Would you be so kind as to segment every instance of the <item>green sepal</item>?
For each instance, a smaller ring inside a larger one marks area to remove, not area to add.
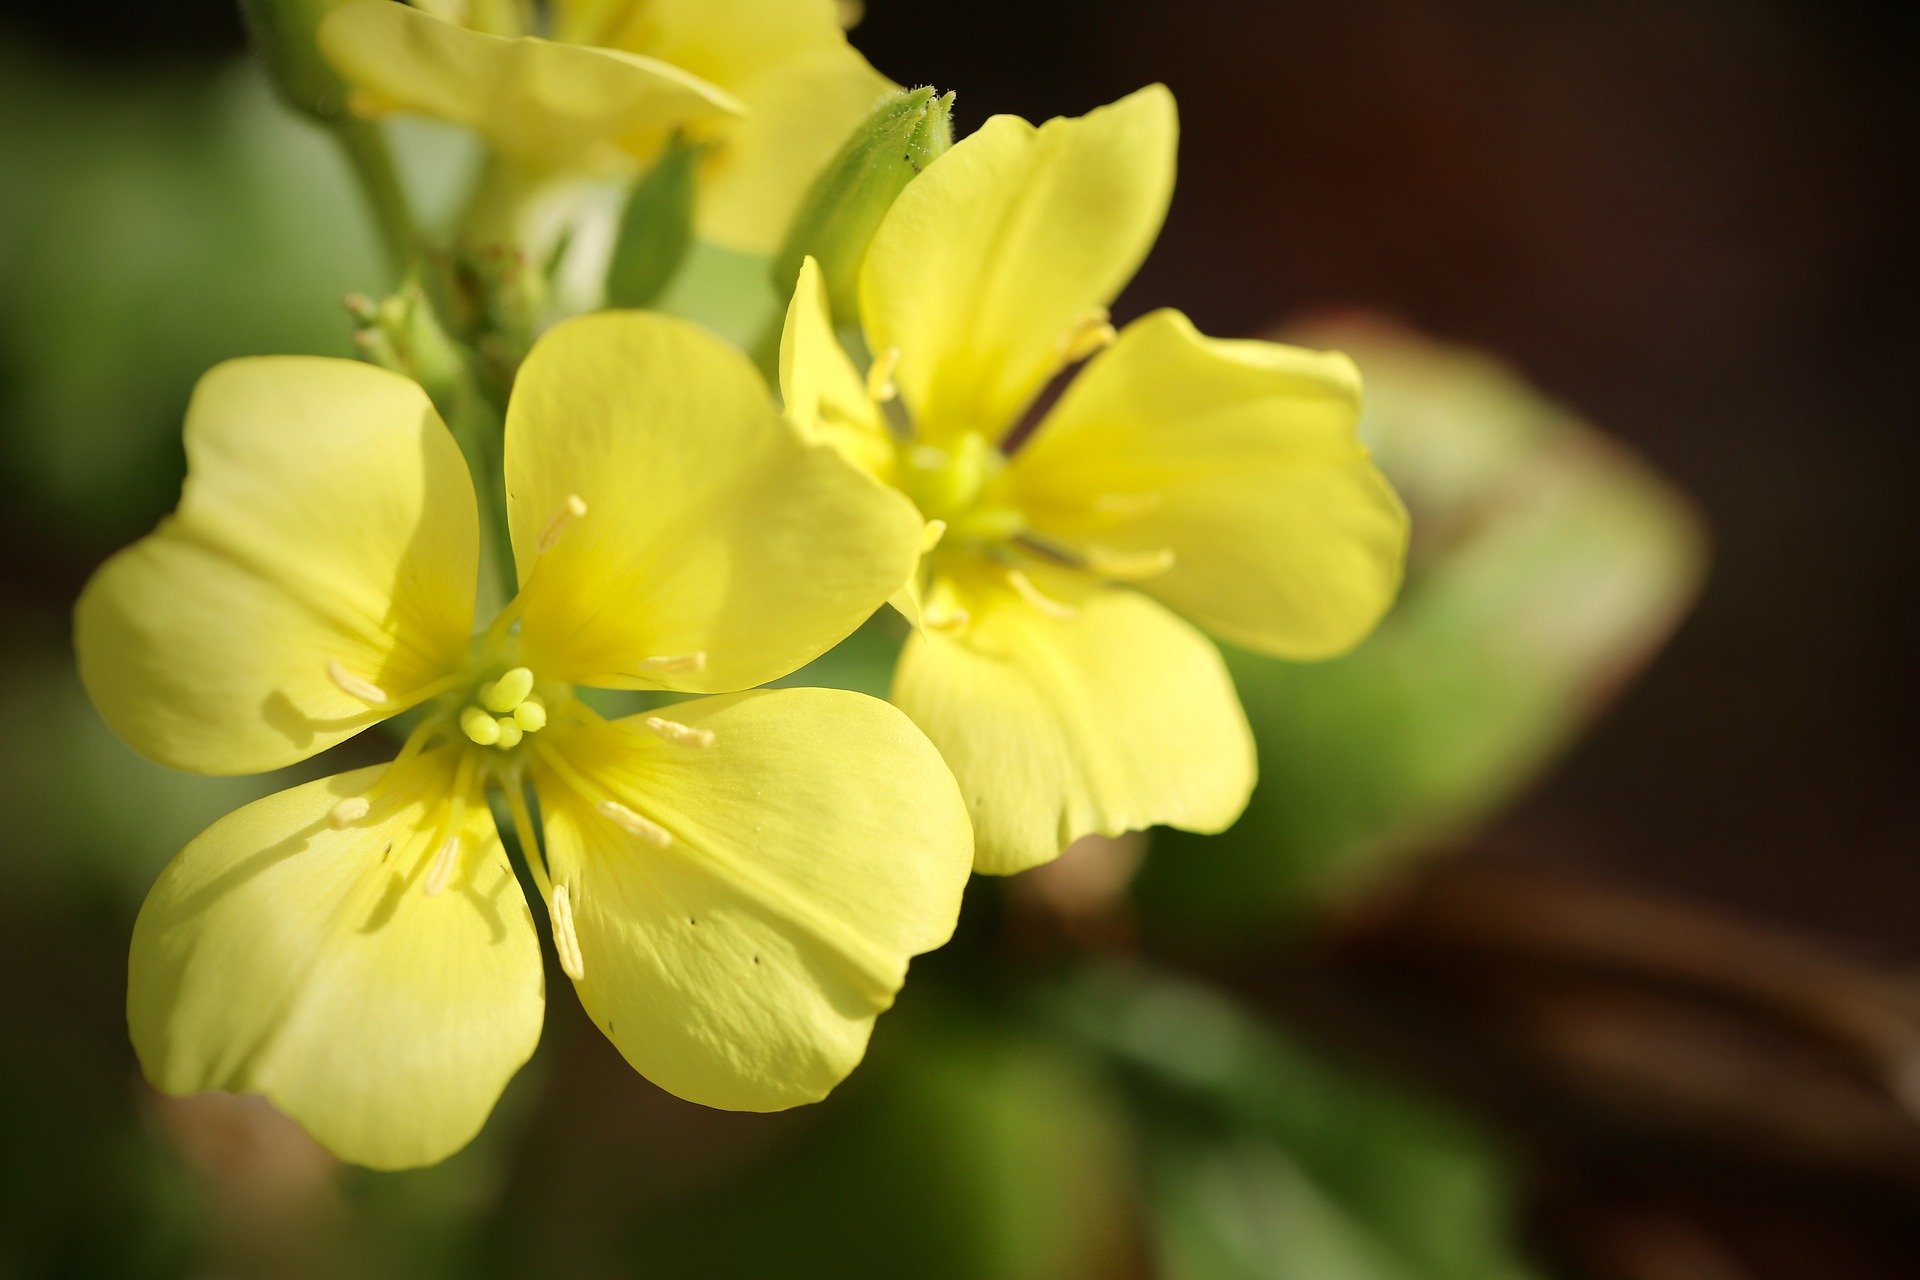
[[[635,185],[623,212],[605,286],[605,305],[617,308],[639,308],[653,304],[679,272],[693,243],[693,210],[697,169],[705,148],[676,134],[652,169]]]

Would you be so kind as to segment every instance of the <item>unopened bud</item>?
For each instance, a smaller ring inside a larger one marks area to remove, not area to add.
[[[804,258],[811,255],[820,263],[831,312],[839,323],[856,317],[858,276],[871,238],[889,208],[911,179],[951,146],[952,93],[936,96],[933,89],[924,87],[896,94],[880,104],[855,130],[814,182],[793,221],[774,265],[774,285],[782,299],[792,294]]]
[[[605,302],[609,308],[639,308],[654,301],[678,273],[692,244],[694,199],[697,171],[703,148],[675,134],[654,166],[635,186],[624,210],[606,279]]]

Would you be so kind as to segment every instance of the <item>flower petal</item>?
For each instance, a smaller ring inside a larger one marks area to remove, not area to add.
[[[1171,551],[1171,563],[1137,585],[1225,639],[1270,654],[1301,660],[1345,652],[1367,634],[1392,602],[1400,582],[1409,534],[1406,511],[1355,435],[1360,392],[1358,375],[1346,357],[1267,342],[1207,339],[1176,311],[1160,311],[1139,320],[1078,376],[1004,474],[1010,492],[1037,529],[1064,542],[1136,561]]]
[[[840,690],[790,689],[684,702],[661,713],[714,737],[706,747],[664,741],[633,720],[579,730],[553,743],[536,772],[554,883],[568,884],[585,977],[575,983],[586,1010],[642,1075],[681,1097],[711,1106],[763,1112],[817,1100],[860,1061],[875,1017],[890,1006],[912,956],[942,945],[952,933],[971,859],[968,820],[951,775],[932,746],[897,710],[873,698]],[[595,796],[617,803],[671,835],[665,846],[640,839],[595,809]]]
[[[368,110],[416,112],[472,128],[497,149],[533,170],[552,170],[581,162],[603,144],[627,145],[630,138],[660,141],[671,128],[743,112],[743,106],[728,93],[683,69],[654,58],[525,36],[508,37],[472,30],[393,0],[351,0],[323,18],[317,33],[324,54],[359,92],[358,104]]]
[[[974,817],[977,871],[1004,875],[1050,861],[1071,841],[1089,833],[1113,834],[1160,824],[1201,832],[1222,831],[1240,815],[1256,778],[1251,734],[1223,660],[1205,637],[1152,601],[1133,591],[1103,587],[1079,575],[1029,568],[1031,587],[1025,595],[994,565],[961,562],[935,581],[935,605],[947,613],[963,608],[967,622],[952,634],[923,628],[909,640],[895,673],[892,700],[926,731],[951,765]]]
[[[605,312],[562,323],[537,343],[518,376],[507,416],[506,463],[513,545],[527,595],[520,639],[528,662],[546,678],[588,685],[711,692],[752,687],[793,671],[848,635],[904,582],[915,564],[921,523],[910,502],[861,474],[828,445],[810,443],[775,409],[766,387],[745,356],[689,322],[641,312]],[[542,554],[542,536],[571,497],[584,499],[586,514]]]
[[[421,389],[403,377],[357,362],[320,358],[272,357],[229,361],[209,371],[195,390],[184,427],[189,473],[176,515],[98,570],[76,606],[76,646],[82,678],[106,721],[137,751],[168,765],[217,775],[265,771],[311,756],[404,707],[463,661],[472,628],[478,559],[476,502],[462,455]],[[331,667],[388,695],[381,705],[350,693],[329,671]]]
[[[901,350],[897,379],[923,439],[938,444],[971,430],[995,438],[1008,429],[1065,362],[1065,345],[1093,310],[1109,304],[1141,263],[1158,232],[1172,191],[1177,127],[1173,98],[1157,84],[1080,118],[1050,120],[1038,129],[1017,117],[996,116],[941,157],[903,191],[875,234],[862,270],[862,309],[871,351]]]
[[[836,337],[828,306],[822,272],[815,258],[805,257],[787,313],[780,350],[781,394],[788,417],[809,438],[833,444],[853,465],[887,483],[893,471],[894,446],[885,423],[862,378]]]
[[[716,146],[705,168],[696,221],[703,238],[746,252],[767,252],[777,248],[809,183],[874,103],[892,87],[846,40],[833,0],[649,0],[644,5],[563,4],[561,37],[642,54],[683,69],[732,94],[746,110],[741,118],[721,122],[709,131]]]
[[[441,750],[411,763],[359,824],[337,831],[326,820],[333,805],[371,785],[379,768],[319,780],[257,801],[222,819],[188,845],[161,874],[135,924],[129,967],[128,1018],[133,1041],[148,1080],[170,1095],[215,1089],[263,1094],[343,1160],[381,1169],[432,1164],[464,1146],[479,1129],[506,1083],[536,1047],[544,1011],[543,972],[532,918],[477,792],[460,822],[467,853],[446,891],[429,897],[421,883],[442,840],[455,776],[454,753]]]

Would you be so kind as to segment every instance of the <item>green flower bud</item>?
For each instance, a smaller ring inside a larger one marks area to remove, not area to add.
[[[832,314],[843,321],[857,314],[857,280],[871,237],[890,206],[909,181],[951,146],[952,93],[936,96],[932,88],[922,87],[890,96],[859,126],[815,180],[790,227],[785,244],[774,262],[774,284],[781,299],[792,294],[804,258],[811,254],[820,264]]]
[[[315,35],[320,20],[345,0],[240,0],[240,6],[253,42],[281,96],[295,108],[325,123],[344,116],[348,88],[318,50]]]
[[[624,210],[606,280],[605,301],[608,307],[627,308],[647,306],[668,286],[683,264],[693,238],[693,207],[698,164],[704,148],[675,134],[650,172],[636,184]]]

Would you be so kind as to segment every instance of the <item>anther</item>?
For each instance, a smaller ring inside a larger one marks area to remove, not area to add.
[[[562,968],[569,978],[579,982],[585,977],[584,964],[573,922],[569,886],[563,883],[553,886],[550,904],[550,916],[556,951]]]
[[[1176,558],[1173,548],[1162,548],[1138,552],[1123,551],[1098,545],[1091,545],[1084,548],[1082,556],[1088,568],[1097,575],[1122,581],[1140,581],[1164,574],[1174,566]]]
[[[548,716],[544,704],[536,698],[530,697],[513,709],[512,718],[522,731],[535,732],[541,729],[547,724]]]
[[[470,705],[462,710],[459,720],[462,731],[476,745],[489,746],[497,744],[501,738],[500,723],[483,708]]]
[[[672,836],[667,830],[624,805],[607,799],[596,806],[597,811],[629,834],[657,847],[664,848],[672,843]]]
[[[451,881],[460,849],[460,837],[456,834],[443,843],[428,871],[423,884],[423,892],[430,898],[444,891]]]
[[[890,346],[881,352],[874,360],[867,373],[866,388],[869,396],[876,404],[885,404],[898,397],[898,388],[893,376],[901,357],[901,350],[896,346]]]
[[[343,799],[333,806],[328,815],[328,825],[336,830],[346,828],[358,822],[366,816],[371,808],[371,801],[366,796],[354,796]]]
[[[480,704],[488,710],[497,714],[510,714],[531,692],[534,681],[533,673],[527,667],[519,666],[509,670],[495,681],[481,687],[478,696]]]
[[[520,744],[525,732],[513,717],[500,717],[495,721],[498,731],[498,737],[495,745],[502,750],[510,750]]]
[[[327,666],[328,675],[340,689],[349,695],[371,706],[380,706],[387,702],[388,696],[383,689],[369,681],[352,673],[337,659],[329,659]]]
[[[1062,363],[1071,364],[1083,360],[1110,345],[1117,339],[1117,333],[1110,320],[1108,308],[1096,306],[1083,312],[1061,336],[1057,344]]]
[[[1035,585],[1025,571],[1018,569],[1009,569],[1006,574],[1007,582],[1024,601],[1050,616],[1065,619],[1075,617],[1078,612],[1074,607],[1048,595]]]
[[[945,520],[934,519],[927,522],[923,530],[920,552],[923,556],[934,550],[945,536],[948,526]]]
[[[578,494],[569,494],[545,526],[536,543],[538,553],[545,553],[553,547],[573,524],[587,513],[587,504]]]
[[[922,624],[926,629],[942,634],[953,634],[964,630],[970,621],[970,613],[965,609],[955,605],[927,606],[922,612]]]
[[[676,745],[705,748],[712,745],[716,737],[712,730],[698,728],[657,716],[649,716],[644,722],[647,728],[663,739]]]
[[[636,664],[640,671],[654,673],[686,673],[704,671],[708,658],[706,651],[695,651],[687,654],[647,657]]]

